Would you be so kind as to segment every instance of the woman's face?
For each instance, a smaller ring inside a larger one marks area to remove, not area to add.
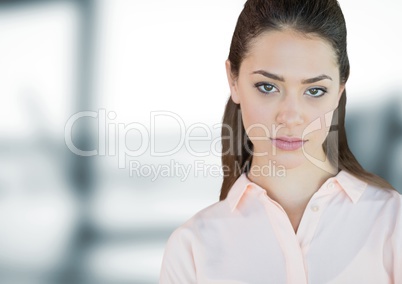
[[[240,104],[244,128],[254,146],[254,158],[265,163],[271,160],[275,160],[277,165],[281,165],[288,169],[296,167],[307,161],[325,161],[325,155],[322,145],[328,133],[334,110],[336,109],[344,87],[340,85],[339,70],[335,53],[331,45],[321,38],[311,36],[307,37],[291,30],[273,31],[264,33],[253,40],[247,55],[243,60],[237,78],[233,78],[230,71],[230,61],[226,62],[228,77],[232,99],[235,103]]]

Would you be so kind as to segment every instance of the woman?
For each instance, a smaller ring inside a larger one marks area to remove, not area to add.
[[[159,283],[319,283],[402,283],[402,197],[386,181],[364,170],[348,148],[344,124],[346,97],[345,85],[349,75],[349,65],[346,47],[346,29],[343,15],[336,0],[248,0],[239,17],[233,36],[226,67],[231,94],[224,113],[222,132],[222,158],[224,177],[219,201],[200,211],[172,233],[166,246]]]

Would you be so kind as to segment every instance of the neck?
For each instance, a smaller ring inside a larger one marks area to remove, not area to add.
[[[299,208],[305,206],[313,195],[327,179],[333,176],[336,169],[327,161],[318,167],[307,160],[305,162],[296,167],[289,169],[283,169],[283,174],[274,174],[269,175],[251,171],[247,175],[250,180],[266,190],[269,197],[277,202],[284,208]],[[262,166],[267,165],[272,165],[272,161],[261,159],[261,157],[254,157],[251,165],[251,169],[256,168],[261,169]]]

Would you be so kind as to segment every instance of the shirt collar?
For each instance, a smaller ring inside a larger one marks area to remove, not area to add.
[[[343,170],[341,170],[337,175],[327,180],[324,185],[332,180],[336,181],[345,192],[355,205],[360,198],[367,186],[367,183],[359,179],[353,175]],[[228,193],[227,200],[230,206],[231,212],[233,212],[244,195],[251,186],[254,186],[254,188],[262,189],[261,187],[249,180],[245,172],[243,172],[235,182]]]
[[[233,212],[242,197],[250,186],[254,184],[251,180],[249,180],[245,172],[243,172],[235,182],[231,188],[228,194],[227,199],[229,203],[231,211],[232,212]]]
[[[341,170],[334,178],[346,193],[352,201],[353,203],[357,203],[367,186],[367,182],[365,182],[359,179],[353,175],[343,170]]]

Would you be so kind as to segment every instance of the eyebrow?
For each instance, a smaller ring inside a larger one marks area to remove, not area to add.
[[[258,70],[251,73],[254,74],[260,74],[266,77],[283,82],[285,81],[283,77],[277,75],[266,71],[264,70]],[[326,79],[328,79],[332,81],[332,79],[330,76],[323,74],[316,77],[306,79],[302,80],[302,84],[309,84],[313,83]]]

